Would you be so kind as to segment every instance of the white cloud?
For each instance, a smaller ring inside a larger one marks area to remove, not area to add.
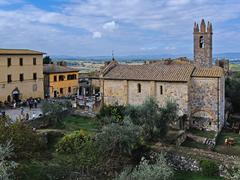
[[[157,47],[143,47],[139,49],[142,51],[152,51],[157,49]]]
[[[165,50],[169,51],[173,51],[177,49],[176,48],[175,46],[169,46],[165,47]]]
[[[116,22],[114,21],[110,21],[112,22],[108,22],[103,25],[103,29],[108,30],[106,31],[111,31],[112,32],[118,28],[118,26]]]
[[[240,0],[230,0],[226,1],[212,0],[137,0],[122,0],[118,1],[112,0],[87,0],[81,1],[77,0],[61,1],[66,3],[55,4],[55,8],[51,10],[42,9],[28,3],[24,3],[24,0],[0,0],[0,5],[7,4],[14,2],[21,2],[23,3],[15,7],[6,9],[0,7],[0,37],[2,41],[2,46],[13,46],[17,45],[22,46],[34,46],[38,45],[45,48],[45,44],[48,44],[49,50],[54,49],[63,49],[60,45],[66,42],[73,42],[75,40],[76,44],[84,44],[85,48],[91,48],[95,51],[104,47],[111,49],[118,49],[118,52],[131,52],[136,53],[140,51],[150,51],[155,49],[151,45],[156,45],[159,49],[163,49],[166,44],[174,44],[177,51],[183,52],[192,50],[192,30],[194,21],[199,21],[204,18],[213,22],[214,34],[214,38],[220,38],[222,34],[239,34],[239,28],[230,28],[228,22],[237,24],[240,17],[239,11],[240,7]],[[240,46],[240,39],[237,39],[238,44],[234,43],[233,50]],[[92,39],[103,38],[102,45]],[[173,49],[170,45],[165,51]],[[221,30],[221,34],[217,32],[217,28]],[[221,16],[218,14],[221,9]],[[114,31],[116,33],[106,33]],[[77,48],[75,52],[80,52]],[[229,40],[230,44],[233,41]],[[68,46],[73,46],[69,43]],[[94,52],[90,50],[89,53]]]
[[[92,37],[95,39],[101,38],[102,37],[102,33],[97,31],[95,33],[94,31]]]
[[[0,5],[8,5],[17,3],[21,3],[24,1],[20,0],[0,0]]]
[[[167,3],[169,6],[174,6],[185,5],[191,2],[191,0],[168,0]]]

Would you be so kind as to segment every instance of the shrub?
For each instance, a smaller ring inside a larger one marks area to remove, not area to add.
[[[147,179],[156,180],[165,180],[169,179],[173,176],[173,172],[172,170],[167,164],[166,160],[162,154],[160,155],[158,155],[158,156],[155,163],[153,164],[152,164],[148,161],[144,159],[143,158],[139,165],[132,170],[132,171],[128,169],[128,170],[123,171],[116,179],[119,180],[149,180]]]
[[[43,118],[48,121],[49,125],[49,126],[56,127],[60,125],[61,125],[64,116],[63,113],[64,112],[68,111],[71,106],[71,105],[70,101],[59,102],[57,101],[44,101],[42,104],[42,110],[45,117]]]
[[[14,151],[15,157],[20,158],[27,158],[32,156],[34,152],[39,152],[43,147],[42,142],[41,144],[40,137],[34,132],[33,132],[32,128],[22,122],[16,121],[18,122],[12,122],[10,119],[6,118],[0,118],[0,133],[1,131],[0,138],[0,144],[5,144],[9,141],[11,141],[14,147]]]
[[[156,121],[156,126],[158,130],[158,136],[165,136],[167,133],[169,126],[169,124],[177,120],[178,118],[177,111],[178,113],[178,108],[176,103],[171,101],[168,101],[166,105],[164,107],[160,108],[161,119],[158,121]]]
[[[206,176],[213,176],[217,175],[218,171],[218,167],[216,163],[212,161],[208,160],[203,160],[201,161],[200,162],[200,166],[202,170],[202,174]]]
[[[18,164],[13,161],[9,160],[13,155],[13,147],[10,141],[5,144],[7,145],[0,145],[0,179],[2,179],[6,180],[11,179],[12,174],[13,176],[12,170],[16,168],[17,165]]]
[[[124,117],[124,115],[125,107],[121,105],[110,105],[106,106],[103,106],[100,111],[97,117],[100,120],[101,124],[105,125],[111,123],[119,123],[123,121]],[[109,121],[110,120],[112,121]]]
[[[125,119],[122,125],[113,123],[103,127],[102,132],[96,134],[95,138],[97,146],[102,154],[105,154],[106,156],[115,154],[123,154],[130,155],[132,150],[136,148],[140,144],[141,144],[142,131],[140,127],[133,124],[129,121]]]
[[[78,130],[80,131],[75,131],[71,133],[66,135],[61,139],[57,145],[57,152],[66,153],[76,153],[80,151],[84,146],[86,141],[89,141],[91,138],[89,133],[83,130]]]
[[[239,94],[240,82],[240,75],[238,72],[238,74],[232,77],[230,77],[226,78],[225,85],[226,83],[226,87],[225,96],[229,98],[230,98],[231,102],[232,103],[234,112],[239,112],[240,106],[240,98]]]
[[[160,108],[157,101],[153,98],[148,98],[142,105],[138,106],[127,106],[125,111],[125,115],[130,117],[131,121],[136,125],[138,125],[142,127],[144,132],[145,139],[149,140],[153,140],[155,138],[163,137],[166,135],[170,123],[177,119],[177,113],[178,109],[176,103],[172,102],[167,102],[166,106]]]

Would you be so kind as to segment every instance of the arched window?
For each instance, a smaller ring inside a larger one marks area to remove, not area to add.
[[[139,93],[141,93],[141,84],[139,83],[137,84],[138,92]]]
[[[201,48],[205,48],[205,44],[204,37],[202,36],[200,36],[199,43],[199,47]]]

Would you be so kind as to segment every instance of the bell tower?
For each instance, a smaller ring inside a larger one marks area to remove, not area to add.
[[[196,66],[207,67],[212,67],[212,29],[212,25],[209,21],[206,28],[206,26],[205,21],[202,19],[200,27],[199,29],[199,26],[195,21],[194,26],[194,34],[193,32],[194,38],[194,62]]]

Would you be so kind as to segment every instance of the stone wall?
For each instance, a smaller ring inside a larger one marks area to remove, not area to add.
[[[182,83],[168,82],[156,82],[156,98],[157,100],[162,106],[166,104],[167,101],[171,100],[176,102],[177,103],[180,110],[180,115],[186,114],[189,115],[189,102],[188,93],[189,85],[190,84],[181,82]],[[160,91],[160,86],[164,87],[163,88],[163,93],[161,96]]]
[[[232,170],[239,166],[237,164],[240,160],[239,156],[232,156],[221,154],[216,152],[199,149],[185,147],[167,146],[163,146],[159,144],[157,144],[151,147],[153,151],[151,157],[155,157],[157,153],[164,153],[167,159],[168,164],[176,170],[187,171],[192,171],[194,172],[201,171],[200,162],[202,160],[209,160],[213,161],[218,165],[219,169],[219,173],[218,175],[227,179],[228,179],[231,174]]]
[[[154,84],[149,81],[129,81],[128,84],[128,103],[132,105],[139,105],[143,104],[146,99],[151,96],[154,96],[154,91],[153,93],[151,89],[154,89]],[[138,92],[138,84],[142,85],[141,86],[141,92]]]
[[[196,65],[204,66],[207,67],[211,67],[212,65],[212,33],[208,33],[196,32],[198,33],[194,33],[194,60]],[[206,47],[202,48],[200,46],[200,37],[203,37],[205,46]]]
[[[104,80],[102,87],[103,86],[104,103],[107,105],[111,104],[112,105],[117,104],[115,103],[124,105],[127,104],[127,96],[128,98],[127,92],[128,94],[127,85],[127,81],[125,80]]]
[[[155,97],[158,102],[160,106],[165,106],[166,102],[170,100],[174,101],[178,104],[180,111],[180,115],[186,114],[189,115],[189,103],[188,92],[189,84],[186,82],[167,82],[145,81],[138,81],[116,80],[104,80],[103,85],[104,103],[108,105],[109,104],[116,104],[114,103],[123,104],[139,105],[143,104],[146,99],[150,97]],[[141,87],[141,92],[138,91],[138,83]],[[162,95],[160,88],[162,85]]]
[[[220,95],[219,99],[220,97],[219,103],[220,101],[219,106],[220,113],[219,111],[220,121],[220,123],[219,124],[221,129],[224,125],[225,121],[225,77],[222,77],[219,79],[220,83],[220,89],[219,91]]]
[[[209,78],[193,77],[191,80],[190,96],[191,116],[191,126],[200,129],[202,128],[208,130],[212,130],[217,131],[218,129],[218,116],[219,118],[218,112],[220,111],[219,96],[220,98],[219,89],[220,87],[218,78]]]

